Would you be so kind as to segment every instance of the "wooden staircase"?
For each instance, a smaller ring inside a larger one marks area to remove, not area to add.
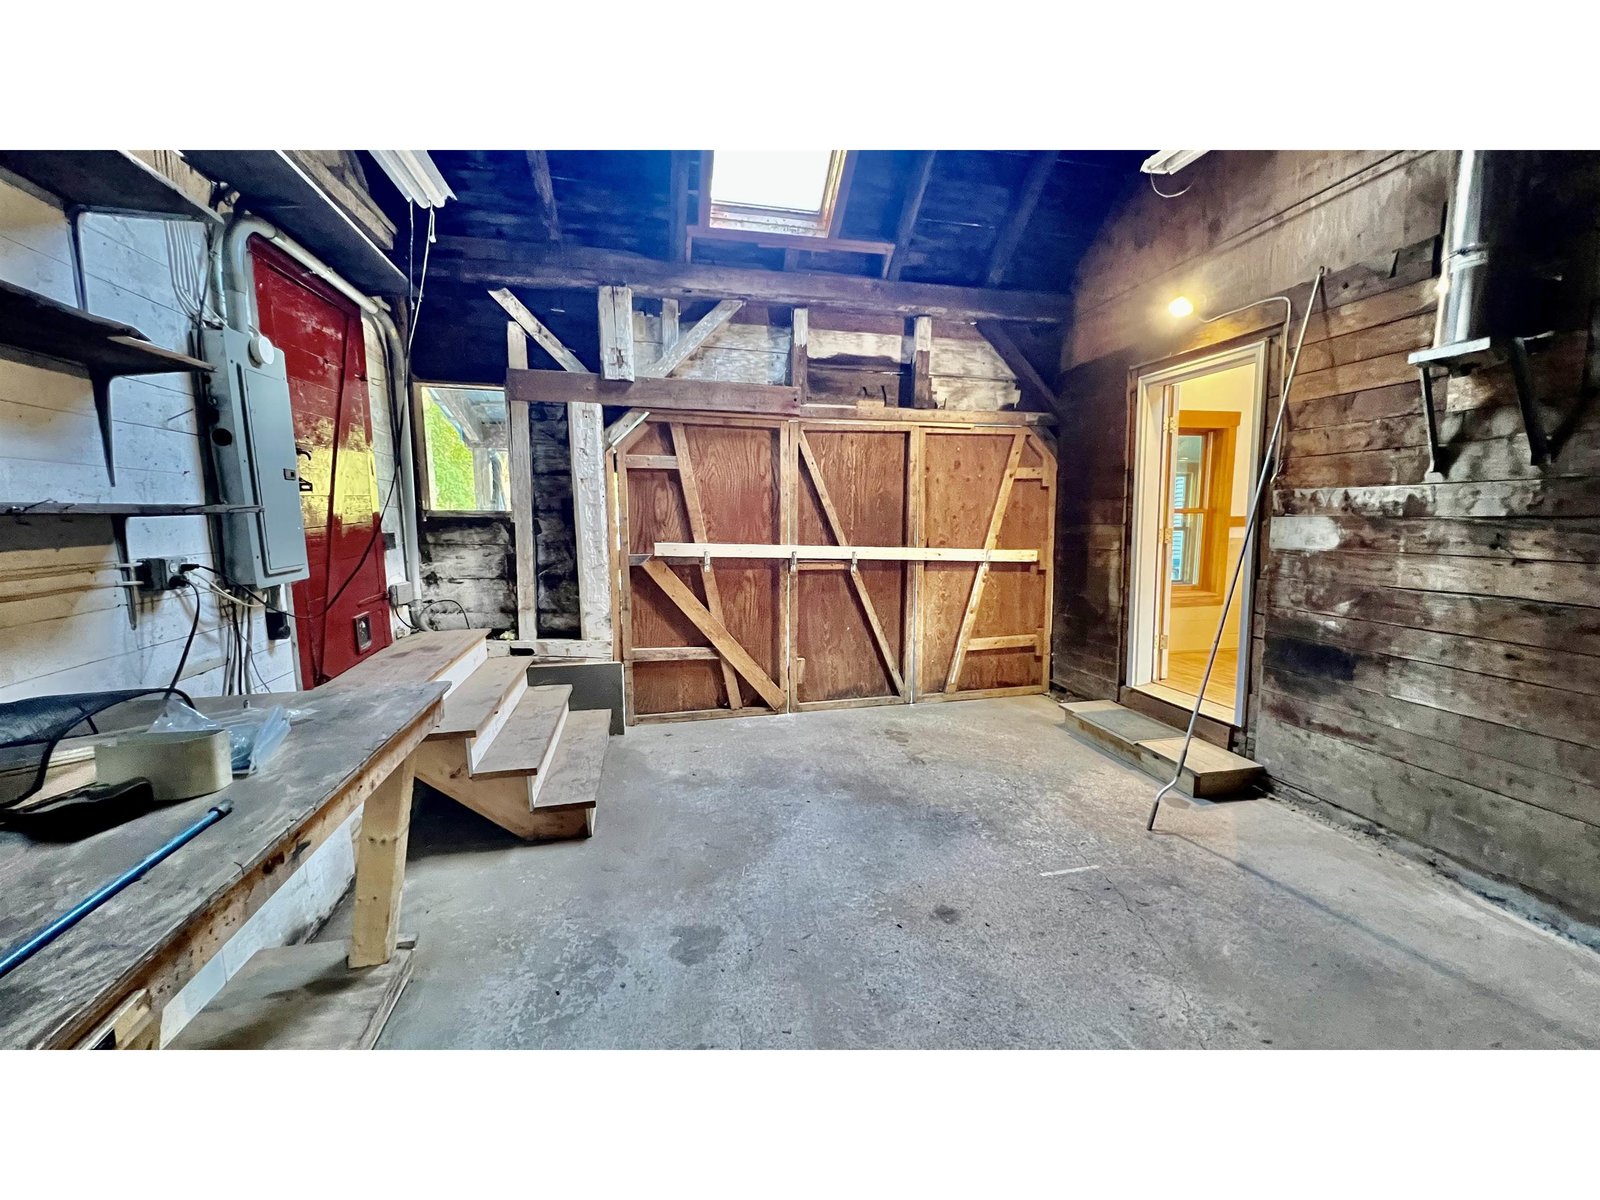
[[[529,686],[529,657],[489,657],[482,630],[413,633],[330,683],[328,687],[380,687],[402,680],[443,680],[451,683],[439,724],[416,754],[416,778],[518,836],[530,841],[589,837],[593,834],[600,779],[609,740],[610,712],[602,709],[569,713],[570,685]]]
[[[1110,701],[1063,702],[1067,728],[1081,739],[1108,751],[1164,783],[1170,781],[1184,742],[1183,733],[1151,718]],[[1213,799],[1231,795],[1265,778],[1261,765],[1198,738],[1192,740],[1177,789],[1185,795]]]

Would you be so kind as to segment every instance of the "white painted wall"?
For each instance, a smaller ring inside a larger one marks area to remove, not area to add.
[[[140,602],[137,627],[130,626],[123,589],[107,586],[119,578],[109,520],[42,517],[23,521],[0,517],[0,701],[49,693],[160,685],[170,681],[196,610],[187,589]],[[111,385],[118,483],[108,484],[89,381],[50,367],[0,359],[0,502],[56,501],[201,503],[206,500],[195,381],[183,374],[119,380]],[[91,311],[132,325],[160,345],[189,352],[192,322],[178,301],[163,222],[89,214],[81,220],[87,303]],[[326,918],[352,881],[359,810],[284,883],[170,1005],[163,1016],[163,1043],[174,1035],[257,949],[297,941]],[[69,226],[62,209],[0,171],[0,279],[76,304]],[[215,563],[206,517],[169,517],[129,520],[129,557],[176,556],[205,565]],[[216,695],[223,690],[224,652],[216,599],[208,594],[200,602],[201,624],[180,683],[194,695]],[[368,370],[380,501],[387,494],[395,463],[382,337],[367,321]],[[292,691],[295,687],[293,642],[269,642],[259,613],[252,638],[260,690]],[[406,576],[402,542],[385,557],[390,582]],[[397,494],[382,523],[398,535],[403,526]]]

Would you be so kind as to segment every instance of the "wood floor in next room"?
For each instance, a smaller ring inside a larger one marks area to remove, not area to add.
[[[605,769],[603,816],[592,841],[526,846],[450,801],[422,801],[414,824],[402,927],[418,936],[416,971],[379,1044],[388,1047],[1453,1047],[1600,1045],[1600,956],[1514,918],[1405,858],[1265,799],[1165,811],[1156,835],[1142,829],[1154,783],[1069,737],[1055,702],[1033,697],[638,727],[614,742]],[[323,936],[348,924],[347,905]]]
[[[1188,695],[1192,699],[1199,689],[1209,655],[1208,651],[1169,653],[1167,675],[1161,682]],[[1230,708],[1234,706],[1238,665],[1237,648],[1225,647],[1219,650],[1205,693],[1206,700]]]

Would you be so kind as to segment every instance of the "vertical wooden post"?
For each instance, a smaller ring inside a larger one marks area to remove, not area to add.
[[[635,365],[632,316],[632,290],[625,286],[601,286],[598,293],[601,376],[609,380],[633,381],[635,377]]]
[[[796,599],[798,580],[793,561],[776,563],[779,573],[779,605],[778,624],[783,642],[783,651],[780,656],[778,685],[785,691],[789,711],[795,711],[801,669],[797,653]],[[779,474],[778,515],[779,536],[782,543],[793,544],[798,540],[798,421],[787,420],[778,429]]]
[[[926,428],[919,425],[908,430],[908,449],[905,485],[906,545],[921,548],[926,546],[923,507],[923,481]],[[919,561],[907,564],[905,599],[903,662],[902,674],[907,683],[907,702],[914,703],[917,695],[921,631],[919,601],[925,565]]]
[[[531,446],[530,407],[528,403],[507,398],[508,464],[516,581],[516,598],[519,640],[537,639],[537,579]],[[512,369],[528,369],[527,336],[516,321],[507,325],[508,366]]]
[[[347,963],[352,969],[387,963],[396,949],[414,778],[414,757],[409,755],[369,796],[364,805],[355,874],[353,927]]]
[[[661,307],[660,346],[663,354],[675,344],[681,335],[680,302],[673,298],[664,298],[660,301]]]
[[[918,316],[913,319],[912,390],[912,406],[921,409],[931,409],[935,407],[931,382],[932,318],[927,316]]]
[[[789,383],[799,390],[801,403],[805,403],[808,397],[809,310],[805,307],[797,307],[792,310],[791,329],[792,334],[789,361]]]

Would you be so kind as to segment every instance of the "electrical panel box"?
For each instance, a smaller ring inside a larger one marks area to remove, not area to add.
[[[206,358],[216,366],[209,382],[212,408],[208,439],[222,503],[260,505],[261,512],[224,514],[220,519],[225,572],[231,580],[261,589],[306,578],[309,569],[301,506],[301,483],[284,357],[259,336],[228,328],[205,331]]]

